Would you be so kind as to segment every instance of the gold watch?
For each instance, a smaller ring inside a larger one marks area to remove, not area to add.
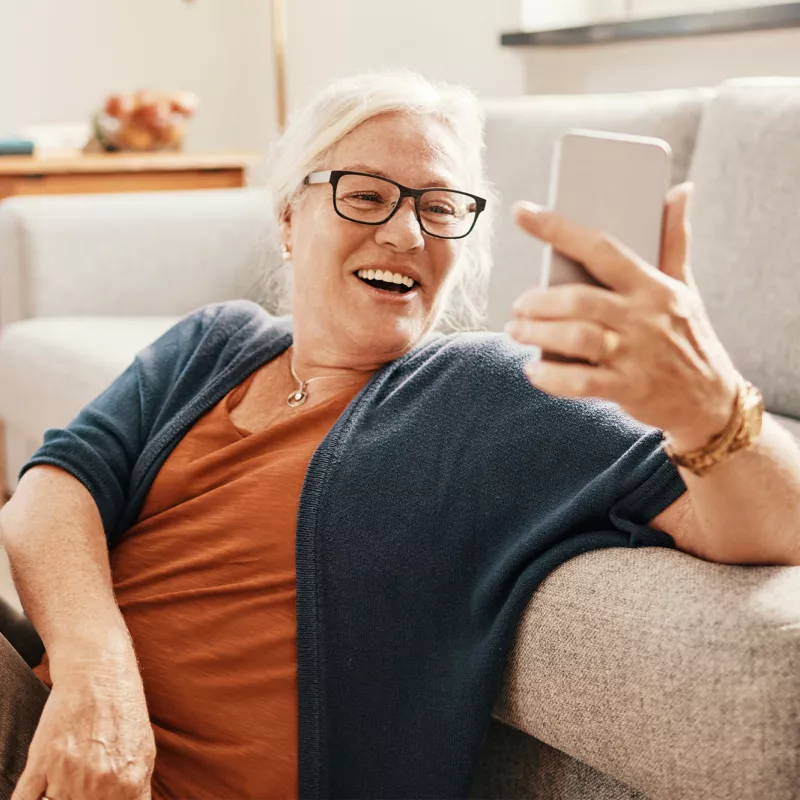
[[[757,388],[742,378],[740,382],[734,410],[730,420],[723,431],[716,435],[703,447],[685,454],[678,454],[665,433],[662,446],[670,460],[677,465],[685,468],[699,476],[703,474],[738,450],[747,449],[756,441],[761,432],[764,409],[763,397]]]

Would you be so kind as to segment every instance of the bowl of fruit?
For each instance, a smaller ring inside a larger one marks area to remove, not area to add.
[[[187,120],[193,116],[198,104],[198,98],[191,92],[164,92],[140,91],[130,94],[113,94],[108,97],[103,108],[97,110],[92,117],[93,140],[87,149],[114,152],[147,152],[167,150],[178,151],[182,148]]]

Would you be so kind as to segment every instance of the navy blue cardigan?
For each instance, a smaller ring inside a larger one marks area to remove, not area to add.
[[[296,558],[300,797],[305,798],[466,798],[519,620],[537,586],[553,569],[575,555],[603,547],[675,546],[670,536],[645,524],[685,492],[685,484],[660,447],[661,432],[634,421],[611,402],[553,397],[530,386],[521,368],[531,352],[502,334],[478,332],[427,336],[412,351],[380,368],[352,400],[313,455],[304,480],[296,529]],[[65,428],[47,430],[43,445],[21,471],[38,464],[58,465],[82,481],[97,502],[110,549],[137,518],[152,481],[168,455],[196,420],[256,369],[291,345],[292,317],[273,317],[253,302],[237,301],[207,306],[189,315],[140,353],[124,373]]]

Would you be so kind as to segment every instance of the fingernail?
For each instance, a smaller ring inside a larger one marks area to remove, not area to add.
[[[518,329],[518,324],[514,321],[509,321],[505,323],[504,328],[505,332],[511,334],[515,333]]]

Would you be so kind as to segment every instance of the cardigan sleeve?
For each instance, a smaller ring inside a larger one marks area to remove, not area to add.
[[[187,359],[191,356],[199,339],[219,312],[219,304],[203,307],[183,318],[154,342],[138,353],[131,364],[104,391],[81,410],[75,418],[63,428],[51,428],[45,432],[42,444],[20,471],[20,478],[33,466],[48,465],[59,467],[74,476],[87,488],[97,505],[108,541],[123,512],[133,469],[150,435],[164,401]]]
[[[571,440],[581,442],[580,448],[563,444],[554,445],[560,452],[560,458],[570,466],[560,472],[569,499],[564,505],[577,516],[572,519],[580,531],[590,518],[593,525],[601,523],[608,529],[623,535],[628,546],[676,546],[671,536],[649,525],[649,521],[678,499],[687,488],[677,468],[668,458],[662,447],[662,431],[632,419],[613,403],[596,402],[570,403],[572,408],[560,418],[566,428],[571,428]]]
[[[564,513],[565,531],[578,533],[588,530],[609,530],[621,534],[627,546],[654,546],[675,547],[674,540],[666,533],[650,526],[649,521],[680,497],[687,488],[677,468],[668,458],[662,447],[663,431],[634,420],[614,403],[593,399],[578,400],[548,397],[537,408],[549,422],[545,461],[541,474],[551,473],[559,505],[558,513]]]
[[[533,532],[537,547],[564,537],[575,537],[602,532],[609,540],[625,546],[676,546],[671,536],[647,524],[687,490],[679,472],[662,448],[663,432],[629,417],[616,403],[597,398],[569,398],[552,395],[532,386],[521,369],[530,354],[498,337],[490,337],[469,352],[467,375],[454,393],[460,412],[460,428],[469,428],[470,456],[479,467],[466,483],[474,487],[477,508],[496,509],[494,497],[502,497],[504,508],[492,512],[502,524]]]

